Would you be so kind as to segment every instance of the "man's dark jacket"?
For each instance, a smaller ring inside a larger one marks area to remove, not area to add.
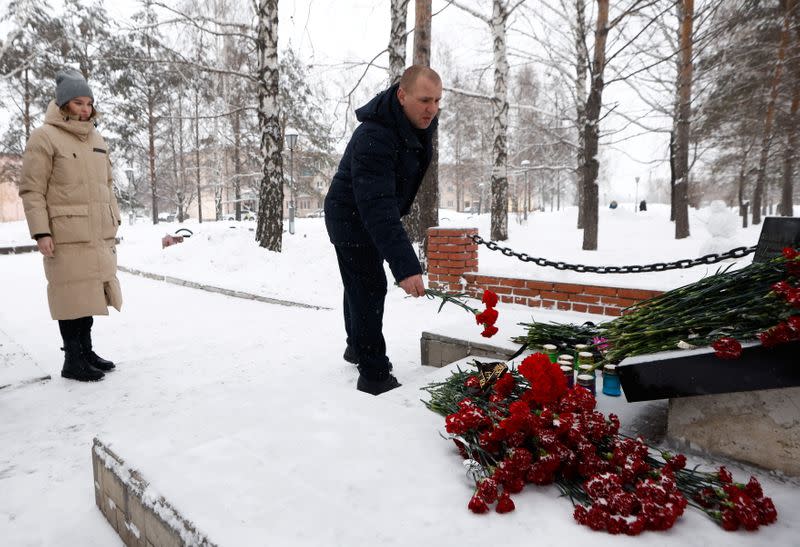
[[[400,219],[409,212],[432,156],[432,135],[438,123],[437,117],[426,130],[415,129],[406,117],[397,98],[398,85],[394,85],[357,110],[356,115],[361,124],[354,132],[342,158],[325,200],[325,222],[331,242],[338,246],[357,246],[374,245],[388,263],[396,281],[421,273],[421,267]]]

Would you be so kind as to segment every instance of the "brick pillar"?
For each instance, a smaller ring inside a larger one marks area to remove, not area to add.
[[[429,285],[431,288],[453,292],[464,292],[462,275],[466,272],[473,272],[478,270],[478,245],[469,237],[478,234],[478,228],[449,228],[433,227],[428,229],[427,248]]]

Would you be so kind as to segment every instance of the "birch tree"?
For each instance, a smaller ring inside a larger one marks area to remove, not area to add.
[[[409,0],[391,0],[390,7],[391,24],[390,29],[390,36],[388,48],[389,58],[389,75],[390,85],[396,84],[400,79],[405,68],[406,62],[407,33],[406,24],[408,13],[408,6]]]
[[[257,62],[257,79],[258,108],[257,113],[261,138],[260,150],[263,163],[259,195],[258,218],[256,238],[260,246],[272,251],[280,252],[282,248],[283,214],[283,164],[281,151],[283,146],[279,110],[278,19],[278,0],[256,0],[254,5],[256,16],[256,34],[255,38]]]
[[[575,80],[574,85],[575,93],[576,124],[578,137],[576,154],[577,158],[578,200],[577,229],[584,229],[584,196],[583,192],[585,141],[584,129],[586,121],[586,111],[588,63],[586,8],[586,0],[575,0],[574,4],[575,10],[575,24],[573,28],[574,46],[576,56],[575,69]]]
[[[491,178],[492,207],[490,236],[492,240],[501,241],[508,239],[508,176],[507,161],[508,155],[507,140],[509,107],[508,94],[508,83],[510,75],[507,50],[507,27],[509,16],[523,1],[492,0],[492,16],[485,15],[458,1],[453,1],[452,4],[486,23],[490,28],[493,46],[494,90],[492,99],[493,117],[493,166]]]

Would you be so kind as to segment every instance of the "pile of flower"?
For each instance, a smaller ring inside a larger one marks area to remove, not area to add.
[[[446,381],[425,387],[430,394],[429,408],[445,417],[445,428],[458,448],[475,483],[475,490],[467,506],[475,513],[486,513],[493,503],[498,514],[513,511],[515,507],[511,496],[521,491],[526,484],[543,485],[555,483],[574,503],[574,520],[595,530],[636,535],[646,530],[666,530],[673,526],[688,504],[700,509],[729,531],[741,526],[749,530],[776,521],[777,513],[771,499],[764,497],[757,480],[753,477],[746,485],[735,483],[724,467],[713,473],[686,469],[686,457],[653,450],[642,441],[619,434],[620,421],[613,413],[606,417],[595,409],[595,397],[581,386],[569,389],[559,367],[541,353],[528,356],[516,370],[509,370],[492,384],[478,382],[478,374],[459,370]]]
[[[727,359],[738,358],[741,354],[740,341],[760,340],[764,347],[800,340],[800,251],[785,247],[781,256],[767,262],[754,263],[735,271],[723,271],[691,284],[672,290],[628,308],[622,316],[597,326],[589,323],[583,325],[530,323],[524,325],[527,329],[526,335],[515,338],[516,342],[536,346],[551,343],[564,347],[579,344],[593,344],[592,340],[603,340],[604,348],[594,345],[606,362],[617,363],[627,357],[669,350],[713,345],[717,356]]]

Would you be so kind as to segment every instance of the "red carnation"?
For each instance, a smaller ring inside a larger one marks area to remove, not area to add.
[[[798,251],[791,247],[785,247],[782,251],[783,256],[788,260],[793,260],[799,256],[800,256],[800,252],[799,254]]]
[[[488,308],[494,308],[498,302],[498,298],[497,294],[490,290],[486,289],[483,294],[482,301]]]
[[[481,332],[481,336],[489,338],[496,334],[497,333],[499,329],[494,326],[490,325],[485,327],[485,329]]]
[[[495,324],[498,318],[498,312],[493,308],[488,307],[482,312],[475,315],[477,324],[482,324],[486,326],[491,326]]]
[[[724,466],[720,466],[718,473],[718,477],[721,482],[726,483],[732,483],[733,479],[732,475]]]
[[[477,495],[489,503],[494,502],[498,496],[498,487],[496,481],[491,478],[485,478],[480,481],[478,485]]]
[[[476,493],[469,501],[468,508],[473,512],[478,514],[485,513],[489,510],[487,503]]]
[[[567,390],[566,379],[557,364],[551,363],[547,355],[541,353],[537,353],[525,358],[518,368],[519,373],[528,380],[534,401],[542,405],[557,401]]]
[[[504,399],[508,397],[514,389],[515,385],[515,381],[511,373],[506,373],[501,376],[499,380],[494,384],[494,392],[499,396]]]
[[[741,344],[736,339],[728,337],[724,337],[719,339],[712,344],[712,347],[715,351],[716,356],[721,359],[737,359],[741,356],[742,350]]]
[[[515,508],[514,502],[511,499],[509,493],[504,492],[500,496],[496,508],[497,513],[507,513],[513,511]]]

